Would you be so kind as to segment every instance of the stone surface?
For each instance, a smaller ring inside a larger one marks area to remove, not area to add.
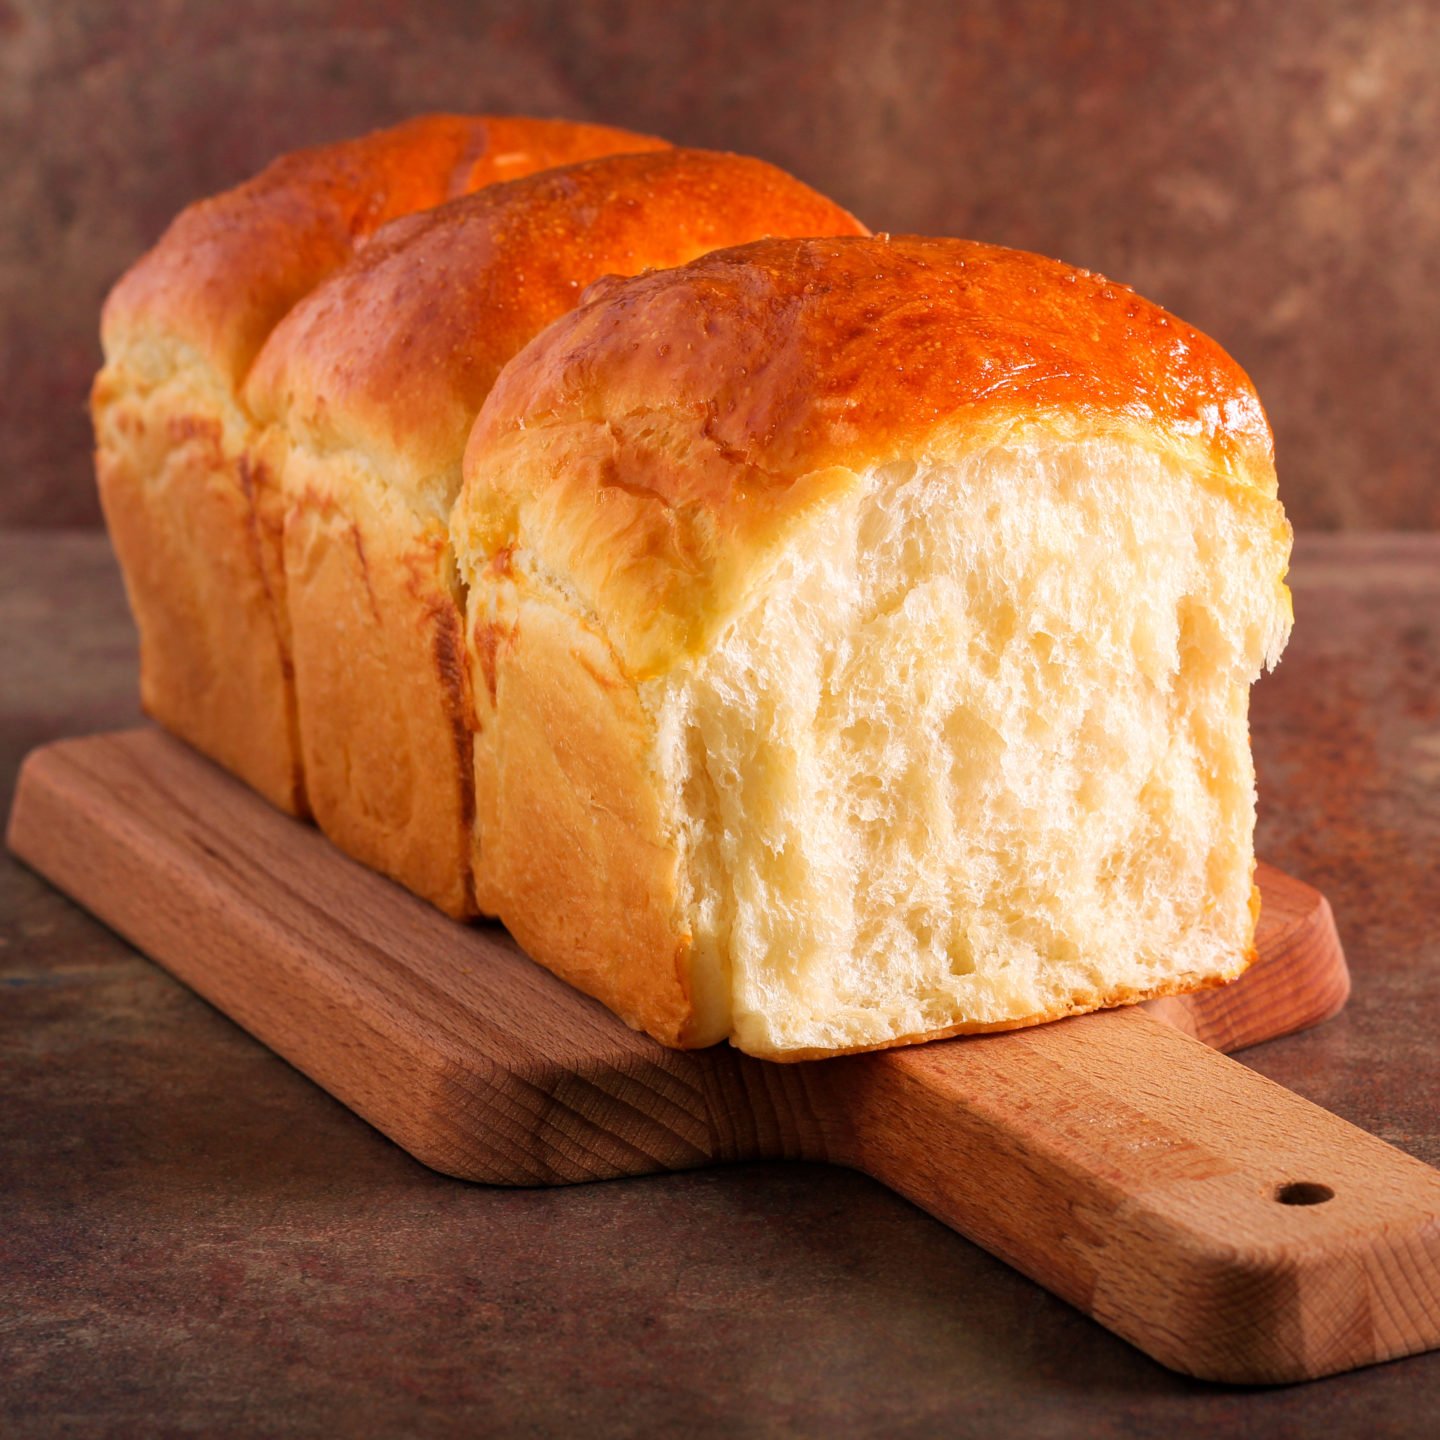
[[[97,313],[106,288],[184,203],[234,183],[286,149],[352,134],[431,108],[516,111],[608,120],[694,144],[760,153],[830,192],[878,229],[963,234],[1052,253],[1123,279],[1220,339],[1252,373],[1273,417],[1287,505],[1301,528],[1416,528],[1440,526],[1440,430],[1432,423],[1440,328],[1440,8],[1423,0],[1298,0],[1292,4],[1153,5],[1147,0],[848,1],[780,6],[760,0],[663,6],[632,0],[574,6],[561,0],[414,0],[244,0],[223,6],[196,0],[0,0],[0,464],[6,475],[0,520],[34,525],[95,522],[83,401],[98,358]]]
[[[1231,1391],[1173,1375],[866,1178],[822,1167],[759,1165],[550,1191],[484,1189],[431,1174],[6,856],[0,863],[0,1434],[272,1436],[762,1434],[1113,1436],[1430,1436],[1440,1405],[1440,1353],[1290,1389]],[[1244,1052],[1248,1064],[1432,1164],[1440,1164],[1440,939],[1434,921],[1440,836],[1440,537],[1306,537],[1294,571],[1298,630],[1281,667],[1257,688],[1253,727],[1262,783],[1261,853],[1330,894],[1355,978],[1350,1008],[1322,1029]],[[44,740],[135,720],[133,647],[117,575],[100,536],[0,536],[0,788],[6,803],[22,753]]]

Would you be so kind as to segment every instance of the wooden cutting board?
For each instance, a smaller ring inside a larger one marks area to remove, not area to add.
[[[1328,905],[1315,890],[1262,865],[1259,962],[1231,987],[1019,1031],[787,1067],[753,1060],[727,1047],[668,1052],[527,960],[498,927],[459,925],[338,853],[315,830],[284,817],[206,761],[158,731],[142,729],[56,743],[31,754],[22,770],[7,840],[21,858],[427,1165],[454,1176],[496,1184],[557,1184],[772,1156],[830,1161],[868,1172],[1171,1367],[1214,1380],[1266,1383],[1310,1378],[1440,1345],[1440,1173],[1218,1054],[1321,1021],[1343,1006],[1349,985]]]

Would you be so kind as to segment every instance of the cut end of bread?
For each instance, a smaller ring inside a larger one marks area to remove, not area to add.
[[[1243,971],[1252,953],[1254,783],[1247,724],[1249,687],[1287,639],[1289,530],[1277,501],[1202,470],[1151,430],[1078,438],[1032,426],[946,445],[870,470],[845,500],[822,508],[756,579],[752,599],[705,654],[641,688],[656,720],[656,759],[683,881],[680,901],[707,1012],[697,1029],[782,1060],[887,1046],[958,1032],[1001,1029],[1224,982]]]
[[[482,614],[499,556],[517,596],[481,763],[507,785],[516,734],[537,728],[506,695],[538,674],[525,596],[568,617],[572,638],[549,649],[551,699],[530,705],[566,778],[496,812],[497,845],[481,846],[476,881],[538,810],[571,816],[566,873],[536,886],[534,865],[510,866],[499,909],[507,924],[575,906],[633,876],[650,917],[666,916],[637,986],[621,983],[631,935],[616,919],[589,964],[535,927],[537,958],[672,1044],[634,997],[679,984],[693,1013],[680,1043],[728,1038],[750,1054],[787,1060],[1020,1025],[1228,981],[1244,969],[1253,946],[1254,782],[1247,727],[1249,687],[1287,639],[1289,529],[1277,498],[1270,431],[1252,384],[1218,345],[1130,291],[1052,260],[955,239],[841,237],[755,243],[607,288],[533,342],[503,373],[471,433],[451,535]],[[654,822],[623,867],[590,865],[601,823],[636,788],[655,799]],[[580,635],[607,656],[607,687],[586,679]],[[571,696],[586,697],[586,746],[575,722],[549,723]],[[613,763],[594,765],[591,735],[613,737]]]

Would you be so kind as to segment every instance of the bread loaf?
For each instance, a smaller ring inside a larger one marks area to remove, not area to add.
[[[277,805],[297,814],[305,809],[290,666],[280,538],[282,502],[272,476],[252,455],[252,425],[238,393],[245,374],[276,322],[384,223],[500,181],[603,154],[664,148],[664,141],[606,127],[521,119],[435,116],[356,140],[288,155],[242,186],[188,208],[111,292],[102,320],[105,365],[92,392],[100,494],[140,633],[142,699],[148,713],[235,772]]]
[[[1247,729],[1248,687],[1287,639],[1289,529],[1278,501],[1268,425],[1249,381],[1216,344],[1119,284],[1034,256],[964,241],[868,238],[852,217],[771,167],[595,127],[441,117],[282,161],[245,187],[188,211],[110,297],[94,401],[102,498],[142,637],[142,692],[148,712],[295,814],[309,809],[342,847],[456,915],[497,914],[536,959],[668,1045],[735,1044],[761,1057],[797,1059],[1019,1025],[1229,980],[1254,955],[1254,788]]]
[[[457,916],[474,914],[470,849],[473,820],[472,703],[463,636],[463,603],[447,530],[470,426],[501,367],[542,328],[574,307],[586,285],[603,275],[679,264],[710,250],[763,236],[854,233],[862,228],[846,212],[774,167],[750,158],[687,149],[600,158],[495,186],[387,227],[288,314],[264,346],[244,387],[245,406],[266,431],[259,447],[267,472],[283,476],[285,589],[292,636],[301,757],[309,802],[319,826],[346,851]]]
[[[465,637],[476,697],[476,890],[532,956],[669,1045],[731,1040],[754,1055],[794,1059],[1003,1028],[1227,981],[1253,958],[1253,781],[1247,726],[1248,688],[1287,640],[1289,528],[1277,500],[1270,431],[1251,384],[1217,344],[1119,284],[1036,256],[965,241],[874,238],[759,242],[625,282],[607,281],[507,365],[473,427],[451,533],[468,603]]]

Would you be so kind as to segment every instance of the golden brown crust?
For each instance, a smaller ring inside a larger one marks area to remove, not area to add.
[[[793,241],[771,240],[710,254],[678,271],[599,287],[570,319],[512,370],[477,428],[476,445],[491,443],[526,412],[559,421],[602,396],[610,406],[705,403],[705,434],[756,479],[779,487],[826,465],[886,455],[974,406],[1136,420],[1205,440],[1221,459],[1271,455],[1270,432],[1251,382],[1218,344],[1122,284],[1039,255],[960,239],[873,236]],[[678,472],[656,476],[657,496],[669,502],[736,503],[736,484],[697,491]]]
[[[235,388],[273,327],[299,300],[352,255],[357,246],[387,222],[520,175],[605,154],[666,148],[663,140],[609,127],[515,117],[432,115],[359,138],[288,154],[242,185],[186,208],[154,247],[117,284],[106,303],[102,324],[108,354],[127,328],[171,336],[197,352]]]
[[[262,350],[245,391],[256,419],[285,423],[294,436],[318,450],[363,449],[392,480],[421,491],[438,472],[457,472],[469,428],[501,369],[533,336],[573,308],[586,286],[603,276],[679,265],[708,251],[766,235],[857,233],[864,229],[840,207],[774,167],[752,158],[691,149],[604,157],[499,185],[389,226],[287,317]]]
[[[459,918],[476,913],[468,870],[474,794],[468,778],[471,712],[462,625],[449,581],[445,527],[392,508],[368,504],[365,489],[349,483],[344,468],[323,467],[301,455],[286,481],[301,497],[292,505],[285,527],[285,556],[290,593],[300,738],[310,806],[317,821],[342,849]]]
[[[107,405],[96,461],[100,498],[140,636],[142,702],[146,713],[173,732],[187,738],[285,812],[303,813],[288,691],[288,666],[274,631],[272,598],[265,585],[251,503],[227,465],[219,421],[185,409],[169,410],[126,395]]]
[[[786,525],[868,465],[945,447],[945,436],[1020,425],[1127,429],[1176,445],[1238,493],[1274,494],[1269,428],[1250,381],[1217,344],[1122,285],[1043,257],[964,240],[882,237],[762,242],[705,257],[681,269],[596,287],[586,303],[518,357],[497,384],[471,435],[455,528],[479,552],[529,546],[552,573],[569,576],[636,672],[653,672],[700,648]]]

